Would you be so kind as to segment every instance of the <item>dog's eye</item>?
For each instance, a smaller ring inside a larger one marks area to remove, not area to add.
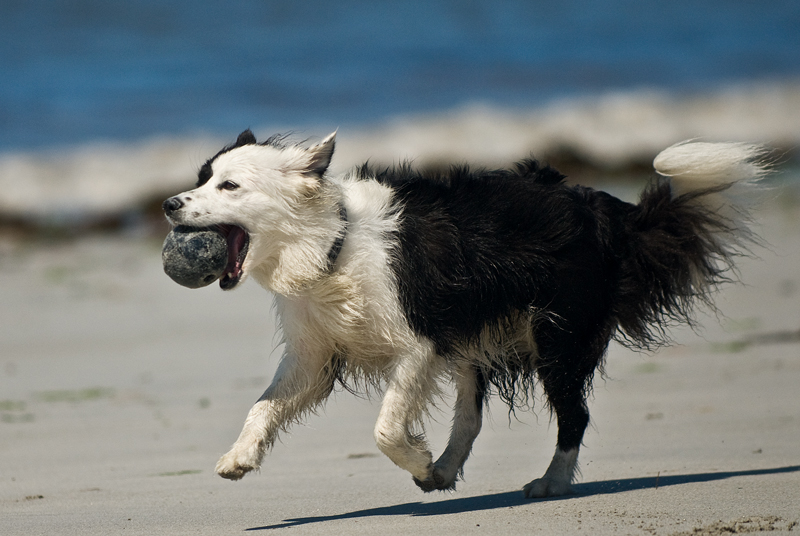
[[[239,188],[239,185],[231,181],[227,180],[218,185],[218,189],[223,190],[228,190],[230,191],[235,190]]]

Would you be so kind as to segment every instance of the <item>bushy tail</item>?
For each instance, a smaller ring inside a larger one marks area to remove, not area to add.
[[[714,307],[710,297],[719,284],[730,280],[735,258],[749,252],[748,246],[759,241],[749,227],[749,210],[753,204],[755,183],[767,172],[763,148],[746,144],[685,142],[666,149],[655,158],[654,167],[662,177],[644,190],[639,203],[626,218],[626,240],[622,250],[621,284],[615,311],[620,329],[617,338],[625,344],[639,348],[650,349],[667,341],[666,328],[677,321],[693,324],[695,306],[699,303]]]

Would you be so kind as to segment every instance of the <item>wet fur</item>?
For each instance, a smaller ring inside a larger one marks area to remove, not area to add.
[[[258,467],[280,431],[321,405],[338,381],[354,391],[381,385],[383,400],[374,436],[380,450],[411,475],[422,490],[453,489],[480,428],[484,402],[495,393],[512,407],[525,406],[536,385],[541,385],[558,422],[557,450],[546,474],[523,488],[528,498],[567,494],[576,470],[580,444],[589,419],[586,397],[612,338],[634,348],[653,349],[667,342],[666,329],[674,322],[692,322],[695,304],[709,303],[716,286],[724,281],[749,234],[744,210],[727,193],[731,186],[759,176],[758,149],[738,144],[680,144],[664,151],[655,164],[664,175],[644,190],[638,204],[630,204],[601,191],[564,184],[562,174],[529,158],[507,169],[493,171],[455,166],[445,173],[424,173],[406,165],[381,170],[365,165],[337,178],[325,174],[334,150],[334,135],[307,149],[277,137],[259,144],[248,130],[201,167],[197,188],[166,201],[164,206],[172,223],[197,226],[238,225],[247,232],[250,244],[240,277],[251,276],[275,294],[286,350],[272,384],[250,411],[239,439],[217,465],[219,475],[235,480]],[[423,434],[422,418],[445,380],[453,382],[457,393],[451,437],[443,454],[434,462]]]

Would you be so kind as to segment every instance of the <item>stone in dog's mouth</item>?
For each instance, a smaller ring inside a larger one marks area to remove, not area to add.
[[[227,244],[227,264],[219,282],[220,287],[224,290],[229,290],[235,287],[239,282],[241,278],[243,264],[248,252],[249,242],[249,235],[242,227],[225,224],[217,226],[218,231],[225,237]]]

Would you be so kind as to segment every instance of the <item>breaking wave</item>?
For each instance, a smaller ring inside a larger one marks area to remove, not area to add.
[[[796,148],[800,142],[800,81],[733,86],[704,94],[678,94],[652,89],[609,93],[590,98],[561,99],[533,109],[507,109],[476,103],[440,113],[394,117],[381,123],[339,130],[332,172],[339,172],[368,159],[374,164],[388,164],[408,159],[419,165],[434,165],[454,161],[469,161],[484,165],[503,165],[531,154],[545,160],[567,154],[586,166],[611,171],[649,164],[656,153],[673,143],[687,138],[762,142],[778,148]],[[153,138],[131,143],[93,143],[79,146],[0,154],[0,216],[1,220],[56,224],[114,217],[139,211],[144,205],[190,187],[201,163],[238,134],[232,131],[226,139],[205,135],[195,137]],[[328,134],[327,129],[294,132],[296,140],[313,140]],[[272,126],[266,125],[254,129],[260,139],[275,133]]]

